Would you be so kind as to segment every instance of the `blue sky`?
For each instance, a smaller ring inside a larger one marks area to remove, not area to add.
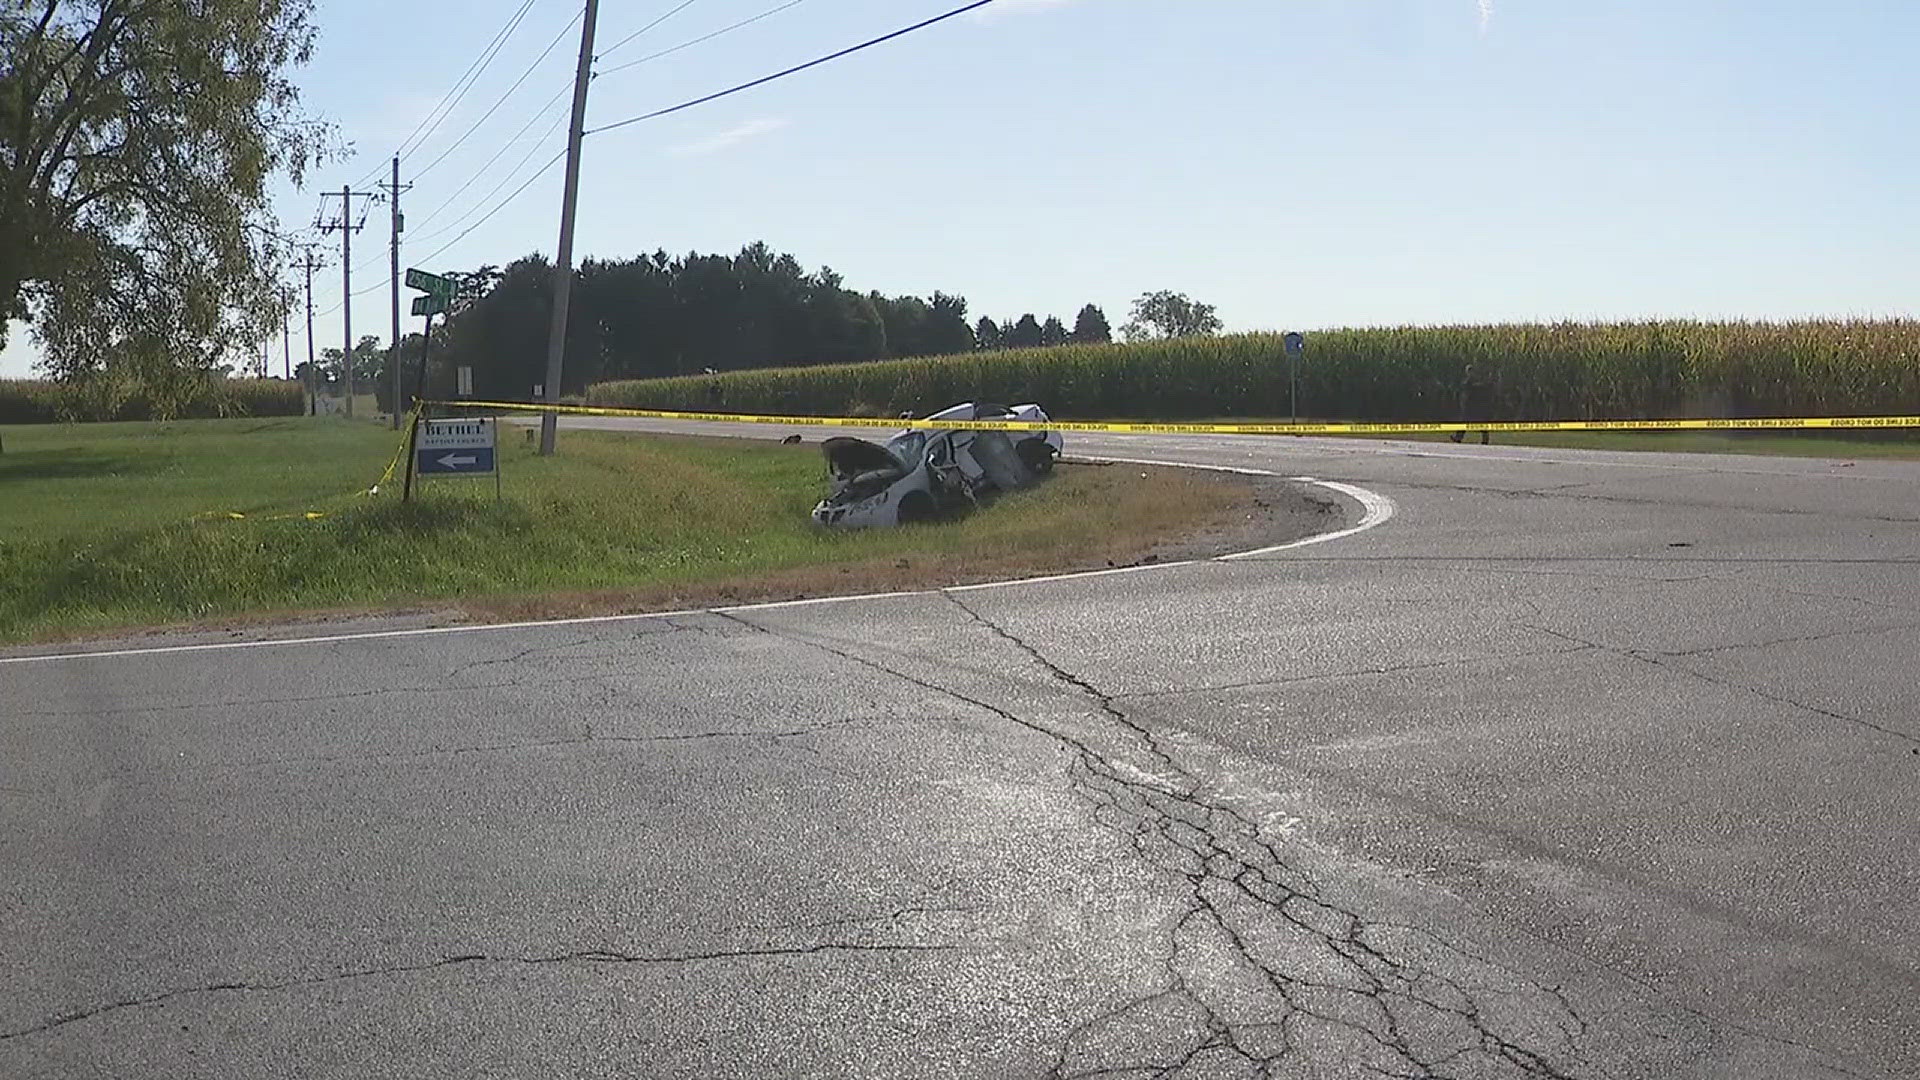
[[[733,250],[756,238],[841,273],[853,289],[967,295],[973,315],[1062,314],[1097,301],[1118,325],[1132,296],[1167,287],[1216,304],[1230,329],[1542,319],[1913,314],[1920,285],[1920,153],[1910,132],[1920,95],[1920,5],[1904,0],[1120,0],[1002,0],[982,12],[725,101],[586,139],[577,255]],[[556,127],[577,49],[576,0],[537,0],[475,87],[401,168],[411,180],[489,108],[551,40],[560,42],[477,133],[414,181],[402,264],[458,270],[555,247],[561,170],[558,166],[449,249],[434,253],[466,226],[436,236],[532,151],[528,171],[564,145]],[[514,0],[432,5],[320,0],[318,56],[300,76],[311,110],[337,123],[359,153],[279,195],[285,225],[311,222],[319,193],[378,170],[520,5]],[[619,72],[608,69],[772,8],[781,0],[697,0],[637,40],[609,48],[680,1],[602,2],[589,128],[728,86],[940,12],[959,0],[810,0],[700,46]],[[355,241],[355,289],[385,281],[385,211]],[[384,286],[355,300],[354,333],[388,334]],[[340,298],[337,235],[330,267],[316,276],[316,311]],[[554,93],[563,98],[495,162],[481,168]],[[337,310],[315,327],[321,348],[341,340]],[[24,374],[26,349],[0,357],[0,374]]]

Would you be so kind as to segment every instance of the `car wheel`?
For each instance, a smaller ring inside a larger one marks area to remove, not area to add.
[[[898,508],[897,519],[900,524],[913,524],[931,521],[935,516],[935,509],[932,499],[924,492],[914,491],[903,497]]]
[[[1055,452],[1052,446],[1043,439],[1028,439],[1019,444],[1019,456],[1030,471],[1037,475],[1044,475],[1051,472],[1054,466]]]

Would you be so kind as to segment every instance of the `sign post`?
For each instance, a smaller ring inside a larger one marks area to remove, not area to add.
[[[421,291],[427,294],[412,299],[411,314],[425,316],[421,353],[416,381],[416,399],[425,398],[424,382],[433,314],[444,314],[449,311],[459,283],[454,277],[433,274],[414,268],[409,268],[404,281],[408,288]],[[413,454],[409,452],[409,465],[413,465]]]
[[[414,465],[415,452],[421,418],[417,410],[412,415],[408,431],[407,459],[403,487],[403,502],[410,502],[415,470]]]
[[[424,321],[420,354],[415,378],[415,400],[420,401],[425,399],[424,379],[427,372],[432,323],[432,312],[428,310]],[[418,311],[422,300],[432,299],[427,297],[415,298],[415,310]]]
[[[1298,332],[1288,332],[1283,336],[1285,351],[1289,358],[1290,376],[1290,409],[1292,422],[1297,424],[1299,420],[1297,404],[1297,383],[1298,365],[1305,352],[1305,336]]]

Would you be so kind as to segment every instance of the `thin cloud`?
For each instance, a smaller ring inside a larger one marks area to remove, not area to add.
[[[1477,0],[1480,32],[1484,35],[1487,31],[1495,11],[1495,0]]]
[[[703,139],[669,148],[667,152],[669,156],[682,158],[708,155],[725,150],[745,141],[781,129],[789,123],[783,119],[755,119],[740,124]]]

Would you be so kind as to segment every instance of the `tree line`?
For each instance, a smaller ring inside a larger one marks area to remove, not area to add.
[[[1069,330],[1059,316],[1028,313],[1001,323],[985,317],[970,323],[966,297],[937,291],[928,297],[852,291],[831,267],[809,272],[792,256],[755,242],[731,256],[692,253],[675,257],[662,251],[624,259],[586,259],[576,270],[570,302],[562,394],[573,394],[604,380],[698,374],[706,371],[864,361],[1112,339],[1110,325],[1097,304],[1084,305]],[[430,397],[451,395],[457,367],[471,367],[476,397],[524,398],[544,381],[552,305],[553,266],[543,255],[532,254],[506,265],[453,274],[461,289],[454,313],[434,325],[425,386]],[[367,335],[354,344],[354,378],[361,392],[390,393],[386,351],[378,337]],[[344,378],[342,350],[327,349],[318,370],[299,373],[333,390]],[[415,331],[402,339],[403,377],[412,394],[422,337]]]

